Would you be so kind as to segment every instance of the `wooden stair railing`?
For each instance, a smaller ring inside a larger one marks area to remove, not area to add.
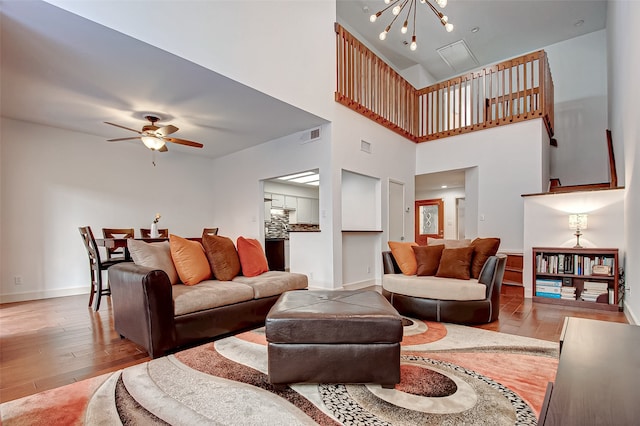
[[[337,57],[337,87],[335,95],[336,101],[415,142],[422,142],[511,123],[542,117],[550,137],[553,137],[553,83],[546,54],[541,50],[417,90],[401,76],[341,26],[336,23]]]

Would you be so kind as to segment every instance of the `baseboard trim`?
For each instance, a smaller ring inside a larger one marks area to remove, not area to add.
[[[0,303],[11,303],[28,301],[52,298],[85,294],[89,294],[87,287],[77,287],[73,288],[50,290],[39,290],[35,291],[0,295]]]
[[[357,282],[345,284],[341,287],[345,290],[356,290],[372,286],[381,286],[381,280],[371,279],[369,280],[365,280]]]

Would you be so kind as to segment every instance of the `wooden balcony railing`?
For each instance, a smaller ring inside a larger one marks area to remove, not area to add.
[[[549,134],[553,137],[553,83],[545,52],[541,50],[488,67],[481,70],[441,82],[423,89],[416,89],[389,66],[338,24],[336,24],[337,42],[337,90],[335,96],[336,101],[362,114],[384,126],[416,142],[421,142],[535,118],[543,118]]]

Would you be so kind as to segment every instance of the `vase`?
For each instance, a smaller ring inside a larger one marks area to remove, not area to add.
[[[150,237],[153,238],[158,238],[159,236],[158,227],[157,223],[153,222],[151,225],[150,232]]]

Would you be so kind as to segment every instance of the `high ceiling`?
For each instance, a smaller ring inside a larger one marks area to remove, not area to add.
[[[104,124],[106,120],[136,129],[143,127],[145,113],[155,113],[161,117],[160,124],[173,124],[180,128],[175,137],[202,142],[205,146],[202,150],[170,144],[170,152],[196,153],[213,158],[320,125],[324,120],[172,54],[40,1],[1,1],[1,116],[95,135],[107,139],[131,136],[131,132]],[[369,15],[385,6],[382,0],[337,0],[338,20],[359,33],[401,70],[420,62],[437,80],[456,74],[440,58],[434,49],[464,38],[481,66],[602,28],[605,24],[606,1],[573,0],[537,1],[450,0],[446,12],[457,28],[451,33],[445,32],[431,12],[418,14],[418,50],[411,52],[392,31],[384,43],[376,38],[385,22],[381,17],[376,25],[369,23]],[[476,34],[468,31],[474,27],[480,27]]]
[[[606,1],[584,0],[449,0],[447,6],[442,10],[454,27],[453,32],[447,33],[434,14],[418,0],[416,22],[417,50],[411,51],[406,43],[411,41],[411,19],[408,33],[403,36],[400,32],[406,13],[402,11],[384,42],[379,39],[379,35],[391,21],[391,9],[384,13],[374,23],[370,23],[369,17],[387,6],[383,0],[337,0],[337,11],[339,22],[345,23],[388,59],[396,69],[403,70],[420,63],[438,81],[462,74],[470,69],[453,69],[437,54],[437,49],[463,39],[477,60],[479,67],[497,62],[559,42],[605,28],[606,22]]]

